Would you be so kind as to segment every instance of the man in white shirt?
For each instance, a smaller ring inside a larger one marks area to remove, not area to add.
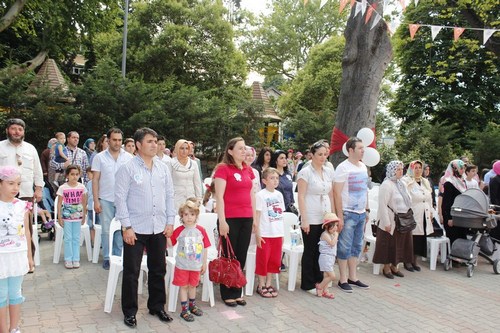
[[[19,191],[19,198],[30,201],[34,198],[38,203],[42,198],[42,190],[45,184],[43,178],[43,173],[37,150],[33,145],[24,141],[25,129],[25,122],[20,119],[14,118],[8,120],[6,126],[6,131],[7,139],[0,142],[0,166],[14,166],[21,169],[21,185]]]
[[[120,255],[123,247],[122,235],[118,231],[114,238],[114,244],[109,245],[109,232],[111,221],[115,216],[116,210],[114,202],[115,200],[115,175],[119,168],[134,157],[122,148],[123,133],[120,129],[112,128],[107,133],[109,144],[107,149],[99,153],[93,158],[92,169],[93,174],[92,189],[94,200],[94,209],[99,218],[102,228],[102,238],[101,242],[103,250],[103,268],[108,270],[110,265],[109,260],[109,246],[113,246],[113,254]]]
[[[166,148],[166,141],[165,137],[161,136],[158,136],[157,147],[157,154],[156,154],[159,159],[167,165],[169,165],[172,158],[164,153],[164,152]]]
[[[347,141],[346,146],[348,153],[348,159],[339,164],[335,172],[334,191],[334,200],[336,212],[339,219],[339,226],[340,232],[337,247],[337,257],[340,273],[338,287],[343,291],[349,293],[353,292],[351,285],[355,286],[362,289],[368,289],[369,286],[361,282],[357,277],[357,270],[358,258],[361,252],[365,224],[368,220],[369,211],[368,202],[368,174],[366,165],[361,161],[364,153],[364,145],[360,139],[356,137],[352,137]]]

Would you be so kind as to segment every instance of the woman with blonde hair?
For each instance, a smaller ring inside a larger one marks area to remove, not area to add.
[[[198,164],[189,157],[189,153],[190,149],[188,141],[183,139],[181,139],[176,142],[174,150],[175,156],[170,162],[169,167],[171,171],[174,188],[174,202],[176,211],[188,198],[194,197],[198,199],[201,204],[202,197],[202,184],[199,172]]]
[[[433,213],[432,212],[432,189],[428,180],[423,177],[423,168],[424,164],[418,160],[410,162],[406,175],[403,179],[407,186],[407,188],[411,198],[411,205],[416,223],[417,223],[416,227],[413,231],[413,261],[404,263],[405,269],[412,272],[421,270],[416,261],[416,256],[427,257],[427,235],[432,234],[434,230],[432,224]]]

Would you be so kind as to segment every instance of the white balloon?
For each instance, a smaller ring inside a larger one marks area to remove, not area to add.
[[[344,143],[342,147],[342,151],[346,157],[347,155],[348,157],[348,152],[346,148],[346,143]]]
[[[376,165],[380,162],[380,156],[379,152],[375,149],[370,147],[366,147],[364,151],[363,159],[362,160],[364,164],[370,167],[372,167]]]
[[[357,134],[357,137],[362,140],[362,141],[365,146],[369,146],[373,141],[375,137],[374,132],[369,128],[363,128],[359,130]]]

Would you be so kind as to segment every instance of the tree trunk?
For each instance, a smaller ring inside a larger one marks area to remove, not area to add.
[[[43,64],[48,54],[48,51],[40,51],[34,58],[25,62],[21,64],[8,67],[0,70],[0,78],[3,78],[5,76],[15,76],[26,73],[30,70],[33,70]]]
[[[365,18],[360,13],[354,18],[355,5],[351,11],[344,35],[346,39],[342,66],[343,70],[339,101],[335,127],[349,137],[355,136],[360,129],[365,127],[374,128],[378,101],[381,83],[384,73],[392,57],[392,48],[385,23],[383,19],[371,30],[370,29],[376,13],[374,12],[370,21],[365,25]],[[346,158],[341,151],[333,153],[333,162],[335,166]],[[383,9],[380,5],[377,9],[378,13],[383,13]]]
[[[12,5],[4,16],[0,18],[0,32],[1,32],[8,28],[14,21],[19,13],[20,13],[27,1],[28,0],[17,0],[16,2],[12,4]]]

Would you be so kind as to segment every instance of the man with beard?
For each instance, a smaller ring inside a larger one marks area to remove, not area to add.
[[[20,119],[14,118],[8,120],[6,124],[6,131],[7,139],[0,142],[0,166],[14,166],[21,169],[21,184],[19,192],[19,198],[32,202],[34,198],[38,203],[42,198],[42,191],[44,184],[42,168],[36,148],[31,144],[24,141],[25,127],[25,122]]]

